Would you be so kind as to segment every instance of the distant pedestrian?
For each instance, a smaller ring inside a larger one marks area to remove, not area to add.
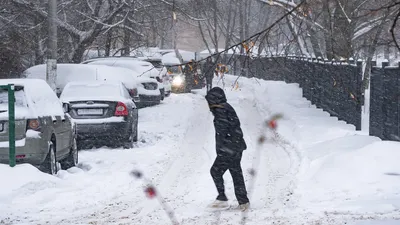
[[[209,57],[204,64],[203,69],[203,73],[206,79],[207,92],[211,90],[212,86],[212,83],[214,75],[216,69],[216,65],[213,62],[211,58],[212,57]]]
[[[214,163],[211,168],[210,172],[218,192],[218,195],[214,203],[212,203],[210,207],[215,208],[229,208],[228,200],[225,194],[223,175],[228,169],[233,179],[235,194],[239,204],[239,209],[243,211],[249,209],[249,200],[248,198],[241,165],[242,154],[247,148],[243,135],[239,119],[234,109],[227,101],[224,91],[218,87],[214,87],[207,93],[206,97],[210,110],[214,116],[214,124],[216,136],[216,148],[217,156]]]
[[[186,64],[183,71],[185,78],[185,92],[190,93],[193,87],[194,78],[195,72],[197,70],[195,67],[194,60],[192,60]]]

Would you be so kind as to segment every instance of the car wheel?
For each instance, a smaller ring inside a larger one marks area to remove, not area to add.
[[[133,148],[134,142],[134,128],[132,124],[132,127],[130,131],[128,137],[128,141],[127,139],[123,145],[124,150],[125,149],[129,149]]]
[[[49,147],[49,151],[47,156],[45,160],[41,166],[41,170],[46,173],[53,175],[57,174],[57,169],[58,171],[56,157],[55,146],[54,142],[50,142]]]
[[[64,170],[74,167],[78,165],[79,158],[78,160],[78,151],[76,139],[75,137],[71,146],[70,152],[67,158],[62,161],[61,162],[61,168]]]

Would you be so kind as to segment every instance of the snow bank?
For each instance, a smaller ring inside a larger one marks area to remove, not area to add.
[[[298,186],[295,192],[303,199],[301,203],[306,208],[315,208],[327,210],[361,212],[391,212],[400,210],[400,165],[399,161],[400,155],[400,142],[381,141],[379,138],[365,135],[361,132],[356,131],[354,126],[339,120],[314,106],[301,95],[302,91],[297,84],[288,84],[280,82],[241,78],[238,83],[242,90],[254,88],[253,92],[256,100],[257,107],[268,117],[275,113],[283,113],[285,118],[278,124],[278,133],[298,149],[302,159],[300,170],[298,174]],[[227,80],[233,83],[234,77],[228,76]]]
[[[9,167],[8,165],[0,164],[0,180],[2,180],[1,184],[0,193],[0,209],[2,204],[9,204],[13,202],[14,198],[23,196],[33,194],[38,191],[49,188],[55,187],[58,180],[59,179],[48,174],[43,173],[36,168],[28,164],[24,164],[18,165],[13,168]]]
[[[139,140],[134,149],[125,150],[104,148],[89,150],[83,150],[79,152],[79,165],[66,171],[61,169],[56,176],[46,175],[34,167],[26,164],[21,165],[11,168],[7,165],[0,164],[0,224],[119,224],[125,220],[127,224],[152,224],[140,222],[137,216],[137,209],[150,202],[143,191],[143,183],[129,175],[133,168],[144,170],[146,176],[152,179],[156,183],[163,178],[163,173],[169,169],[172,161],[181,153],[180,145],[187,138],[186,133],[190,125],[194,124],[192,116],[197,109],[204,106],[197,96],[181,95],[165,99],[164,104],[139,110]],[[166,224],[164,217],[160,217],[162,224]],[[130,215],[133,220],[126,221]],[[198,138],[197,134],[192,138]]]

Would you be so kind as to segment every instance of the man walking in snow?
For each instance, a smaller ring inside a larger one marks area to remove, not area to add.
[[[228,169],[233,179],[235,194],[239,204],[239,209],[246,210],[249,206],[249,200],[248,198],[241,166],[242,152],[247,148],[241,128],[239,119],[234,109],[227,101],[224,91],[218,87],[214,87],[207,93],[206,97],[210,110],[214,116],[214,123],[216,135],[216,146],[217,156],[213,165],[210,171],[218,192],[218,195],[215,202],[210,206],[213,208],[225,208],[229,207],[228,200],[225,193],[223,176]]]

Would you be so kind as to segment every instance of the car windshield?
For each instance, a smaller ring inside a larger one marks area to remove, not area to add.
[[[169,67],[168,68],[168,72],[171,73],[181,73],[181,69],[180,66],[171,66]]]
[[[65,97],[72,98],[76,97],[79,98],[85,96],[121,96],[121,94],[119,86],[115,84],[74,84],[65,88],[62,94],[62,97],[65,98]]]
[[[154,67],[159,69],[162,68],[163,68],[162,62],[160,61],[149,61]]]
[[[16,89],[14,93],[15,97],[15,105],[18,106],[27,106],[25,94],[23,89],[21,88],[20,90]],[[0,104],[3,108],[4,106],[8,107],[8,91],[9,90],[1,88],[3,89],[0,89]]]

